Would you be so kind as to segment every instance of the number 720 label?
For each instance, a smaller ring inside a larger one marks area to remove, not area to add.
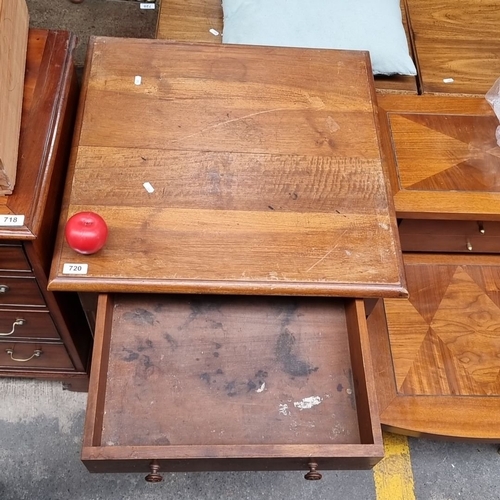
[[[78,263],[65,263],[64,262],[62,274],[79,275],[86,275],[88,272],[88,264]]]

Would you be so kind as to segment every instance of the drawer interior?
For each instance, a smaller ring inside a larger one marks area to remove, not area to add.
[[[362,301],[326,298],[156,295],[127,295],[100,296],[99,302],[94,356],[83,455],[84,461],[139,457],[157,459],[284,457],[307,457],[314,453],[323,457],[368,458],[363,465],[372,466],[382,455],[381,437],[373,396],[374,390],[363,305]]]

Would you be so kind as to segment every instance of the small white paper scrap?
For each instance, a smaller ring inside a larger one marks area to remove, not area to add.
[[[218,31],[212,28],[209,31],[212,35],[217,36],[220,34]]]
[[[86,275],[88,272],[88,264],[80,263],[64,263],[63,268],[63,274],[78,275]]]
[[[138,75],[136,76],[135,76],[134,80],[134,84],[137,85],[141,85],[142,81],[142,77]]]
[[[454,81],[454,79],[452,78],[447,78],[443,79],[443,82],[446,83],[453,83]]]
[[[140,5],[140,9],[147,10],[155,10],[155,3],[141,3]]]
[[[300,410],[310,409],[314,406],[321,404],[322,400],[322,398],[318,396],[310,396],[312,397],[307,397],[302,399],[302,401],[294,402],[294,406]]]
[[[25,215],[14,215],[10,214],[6,215],[5,214],[0,216],[0,226],[15,227],[22,227],[24,224]]]
[[[149,193],[153,193],[155,191],[153,187],[150,182],[145,182],[143,185],[143,186],[146,190]]]

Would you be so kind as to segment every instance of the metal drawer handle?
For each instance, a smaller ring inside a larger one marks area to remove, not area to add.
[[[17,319],[13,322],[11,331],[9,332],[3,333],[5,332],[0,332],[0,336],[8,336],[13,334],[15,330],[16,326],[20,326],[24,325],[25,321],[24,319]]]
[[[473,249],[472,243],[471,243],[469,239],[467,239],[466,246],[466,247],[468,251],[472,251]]]
[[[7,293],[10,289],[11,288],[7,285],[1,285],[0,283],[0,293]]]
[[[14,350],[13,348],[11,349],[6,349],[6,353],[9,354],[12,360],[18,362],[26,362],[36,357],[40,357],[42,354],[42,350],[40,349],[36,349],[30,357],[25,359],[15,358],[14,359],[13,353],[14,355]]]
[[[483,222],[479,222],[478,220],[477,224],[478,224],[479,233],[481,234],[485,234],[485,230]]]

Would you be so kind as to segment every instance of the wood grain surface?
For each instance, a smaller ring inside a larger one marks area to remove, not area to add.
[[[498,28],[500,24],[500,3],[496,0],[459,1],[443,0],[406,0],[409,15],[411,30],[420,79],[422,93],[485,94],[500,75],[500,34]]]
[[[223,10],[220,0],[170,0],[161,3],[158,18],[156,38],[182,42],[222,43],[223,21]],[[375,86],[378,91],[385,93],[395,92],[417,94],[417,81],[415,77],[396,75],[387,76],[378,74],[375,78]],[[408,25],[404,2],[401,2],[403,24],[408,38]],[[219,34],[214,34],[211,30],[215,30]]]
[[[484,256],[405,254],[404,258],[410,296],[408,300],[383,300],[385,307],[377,306],[368,320],[374,364],[381,421],[387,428],[413,435],[424,435],[493,440],[499,441],[500,431],[497,415],[500,410],[500,364],[498,355],[500,344],[498,332],[500,321],[500,262],[496,256]]]
[[[24,0],[0,0],[0,114],[2,118],[0,124],[0,195],[11,194],[14,188],[16,179],[21,117],[23,102],[23,88],[28,34],[29,16],[27,6]]]
[[[495,133],[498,121],[489,105],[484,98],[449,96],[379,96],[378,101],[380,114],[382,143],[384,147],[398,217],[409,218],[461,219],[470,220],[498,220],[500,212],[500,147],[496,144]]]
[[[97,38],[91,44],[72,159],[49,288],[84,291],[201,292],[267,294],[331,294],[343,296],[399,296],[405,293],[393,209],[381,163],[373,104],[374,95],[365,54],[353,52],[271,48]],[[83,257],[70,249],[62,236],[67,217],[84,210],[96,211],[106,220],[110,230],[107,245],[98,254]],[[63,263],[89,263],[88,275],[74,277],[62,274]],[[155,190],[150,193],[142,186],[147,181]],[[142,77],[140,85],[134,84],[136,76]]]

